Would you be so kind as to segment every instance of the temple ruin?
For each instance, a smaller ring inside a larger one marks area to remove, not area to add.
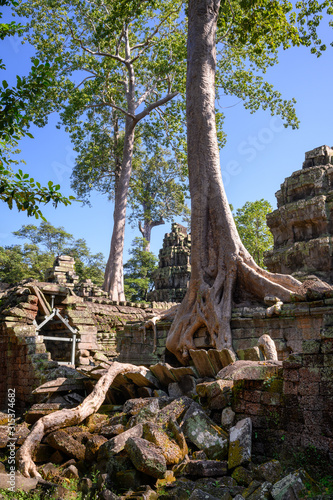
[[[154,290],[148,294],[148,300],[158,302],[181,302],[186,293],[191,271],[190,261],[191,241],[191,236],[187,233],[187,229],[183,226],[177,223],[173,223],[171,233],[168,233],[164,236],[163,245],[159,252],[159,268],[153,273],[154,286]]]
[[[294,275],[298,279],[304,280],[310,275],[314,275],[329,283],[333,283],[333,149],[327,146],[321,146],[305,153],[305,159],[302,169],[296,171],[284,181],[276,195],[278,208],[267,216],[267,222],[274,238],[274,249],[265,255],[265,264],[270,271],[274,272]]]

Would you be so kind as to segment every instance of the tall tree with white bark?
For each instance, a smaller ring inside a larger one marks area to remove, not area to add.
[[[179,14],[183,4],[180,0],[159,2],[134,0],[129,2],[65,0],[56,3],[39,0],[28,0],[21,3],[18,12],[31,18],[30,27],[34,29],[26,37],[36,46],[38,59],[51,61],[57,84],[49,94],[49,98],[43,103],[39,103],[42,109],[36,109],[37,124],[45,124],[45,115],[54,110],[61,111],[61,119],[70,131],[75,129],[89,110],[109,108],[121,115],[125,121],[122,160],[114,202],[113,229],[109,256],[105,273],[104,288],[113,300],[125,300],[123,282],[123,253],[127,198],[131,173],[136,126],[156,109],[164,106],[177,95],[182,86],[180,75],[184,75],[182,68],[185,62],[184,46],[181,42],[185,31],[184,20]]]
[[[299,289],[300,283],[291,276],[270,273],[259,267],[241,242],[226,196],[222,182],[219,151],[216,132],[215,101],[216,44],[232,39],[241,45],[250,42],[258,56],[263,53],[276,55],[277,47],[313,43],[315,51],[321,44],[311,23],[308,34],[303,22],[305,13],[317,16],[317,5],[302,3],[298,19],[300,28],[296,28],[296,16],[292,11],[292,5],[279,0],[244,3],[231,1],[221,4],[220,0],[189,0],[188,16],[187,71],[187,83],[186,96],[188,165],[191,200],[191,229],[192,237],[191,260],[191,277],[187,294],[178,310],[167,339],[167,347],[183,364],[189,360],[189,350],[195,348],[193,337],[199,328],[206,327],[210,337],[211,345],[219,349],[232,347],[232,338],[230,324],[233,300],[236,293],[244,292],[261,301],[267,295],[274,295],[287,302],[291,300],[291,296]],[[231,10],[231,25],[227,25],[226,9]]]

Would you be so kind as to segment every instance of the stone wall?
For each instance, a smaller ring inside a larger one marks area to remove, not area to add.
[[[303,352],[305,342],[320,341],[323,326],[333,312],[333,294],[331,290],[322,295],[318,295],[317,300],[310,300],[306,302],[283,304],[280,316],[267,317],[265,307],[241,307],[233,309],[231,324],[234,351],[257,346],[258,338],[265,334],[270,335],[275,342],[279,359],[284,360],[293,352]],[[171,323],[163,321],[157,324],[157,337],[155,342],[152,328],[148,328],[144,343],[142,324],[127,324],[122,332],[118,333],[118,350],[121,354],[119,360],[126,362],[147,365],[166,360],[165,345],[166,339]],[[202,328],[195,334],[194,341],[196,348],[203,349],[212,348],[206,328]]]
[[[44,337],[70,337],[71,333],[61,320],[56,316],[46,323],[44,327],[38,331],[38,326],[56,309],[69,325],[77,331],[76,358],[76,366],[82,366],[97,362],[102,355],[111,358],[117,356],[117,331],[121,331],[128,321],[140,322],[157,314],[160,310],[145,307],[120,305],[102,297],[78,297],[64,284],[36,282],[29,280],[21,285],[10,288],[2,295],[0,307],[0,406],[7,406],[7,389],[15,387],[18,407],[23,407],[32,400],[31,390],[42,383],[49,368],[57,366],[57,362],[70,363],[72,344],[67,342],[48,340]]]
[[[290,177],[286,178],[280,189],[276,194],[278,209],[267,216],[267,223],[274,237],[274,249],[265,255],[265,264],[270,271],[279,273],[292,274],[302,279],[309,275],[315,275],[329,283],[333,282],[333,167],[333,150],[327,146],[322,146],[306,153],[302,170],[295,171]]]
[[[304,352],[292,355],[284,361],[277,375],[267,380],[242,380],[234,382],[233,393],[233,407],[238,419],[248,416],[252,418],[254,433],[254,446],[256,453],[271,456],[283,452],[288,455],[288,450],[313,447],[333,457],[333,333],[333,314],[325,317],[325,324],[321,331],[321,338],[314,341],[304,341],[303,346]]]
[[[33,323],[38,311],[38,300],[36,296],[31,294],[28,288],[22,287],[18,287],[13,293],[15,301],[14,305],[10,304],[6,308],[2,310],[0,326],[0,404],[7,408],[7,397],[8,389],[15,389],[16,401],[16,406],[18,409],[24,407],[24,404],[31,399],[31,389],[43,382],[43,377],[42,368],[47,364],[50,359],[50,354],[46,352],[46,348],[42,339],[36,335],[36,329]]]

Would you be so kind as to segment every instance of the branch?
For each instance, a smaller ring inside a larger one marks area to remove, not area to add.
[[[150,104],[140,113],[135,116],[135,121],[136,123],[147,116],[152,110],[160,106],[161,106],[169,101],[179,94],[179,92],[173,92],[155,102]]]

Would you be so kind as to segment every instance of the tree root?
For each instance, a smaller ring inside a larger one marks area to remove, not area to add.
[[[169,333],[166,346],[178,359],[183,365],[189,362],[189,349],[195,349],[193,337],[196,331],[201,327],[206,326],[211,340],[211,345],[220,350],[226,348],[233,350],[231,329],[230,324],[232,309],[233,296],[236,286],[248,291],[255,297],[263,301],[266,295],[273,295],[279,298],[277,303],[267,310],[267,315],[274,314],[279,314],[283,302],[290,302],[291,296],[299,291],[301,284],[298,280],[288,275],[274,274],[260,268],[244,248],[239,251],[238,255],[232,255],[225,261],[219,263],[217,275],[210,286],[204,278],[204,273],[201,274],[200,279],[190,281],[188,292],[179,308]]]
[[[105,375],[98,380],[93,390],[77,408],[60,410],[40,418],[34,425],[17,454],[17,462],[18,470],[26,477],[41,477],[32,458],[34,450],[41,441],[46,432],[51,432],[72,425],[78,425],[89,416],[97,411],[103,403],[107,392],[116,376],[121,373],[125,373],[131,371],[137,371],[140,367],[133,365],[114,362],[110,367]]]

